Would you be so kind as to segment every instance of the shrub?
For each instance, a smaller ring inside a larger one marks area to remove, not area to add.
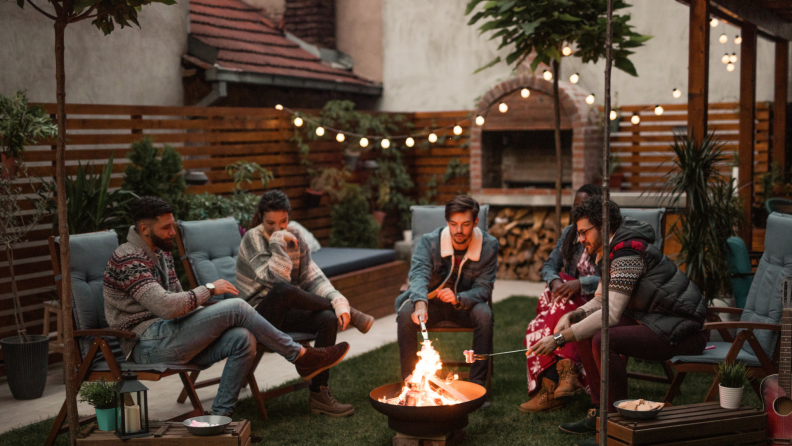
[[[359,185],[347,183],[339,195],[340,201],[332,207],[331,215],[332,219],[332,228],[329,239],[329,245],[335,247],[375,248],[379,247],[378,238],[380,226],[373,217],[370,207]]]
[[[157,196],[170,203],[174,210],[174,216],[177,220],[184,217],[186,213],[186,205],[184,197],[186,186],[185,180],[181,173],[183,168],[181,155],[171,146],[165,145],[161,152],[153,144],[150,138],[146,137],[139,141],[132,144],[130,152],[126,155],[131,163],[125,170],[122,188],[133,192],[139,196]]]

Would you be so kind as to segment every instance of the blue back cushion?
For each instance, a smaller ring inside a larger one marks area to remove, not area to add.
[[[445,206],[411,206],[412,216],[412,235],[413,239],[412,246],[413,254],[422,236],[433,231],[439,227],[448,225],[445,218]],[[485,233],[488,231],[488,218],[489,204],[480,205],[478,228]]]
[[[236,286],[236,265],[241,239],[238,225],[235,219],[229,217],[223,219],[200,221],[179,221],[185,251],[196,277],[197,282],[200,286],[223,278]],[[220,296],[214,296],[211,300],[218,300],[235,297],[227,293]]]
[[[729,273],[733,275],[730,280],[735,301],[735,306],[739,308],[744,308],[746,304],[748,294],[753,281],[752,268],[748,250],[742,238],[734,236],[727,239],[727,245],[726,260]]]
[[[792,215],[773,213],[768,217],[765,241],[765,250],[759,264],[740,320],[747,322],[772,323],[780,324],[782,313],[781,290],[781,283],[784,278],[792,277]],[[757,339],[768,356],[772,358],[778,339],[778,332],[763,330],[754,330]],[[753,352],[747,342],[742,349],[749,352]]]
[[[630,217],[636,220],[650,224],[654,230],[655,234],[655,240],[654,244],[657,248],[662,250],[664,239],[664,228],[662,228],[662,220],[666,210],[665,208],[648,209],[634,208],[621,208],[620,210],[622,217]]]

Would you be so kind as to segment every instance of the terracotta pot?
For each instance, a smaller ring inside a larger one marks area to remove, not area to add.
[[[386,216],[386,212],[380,211],[375,211],[374,210],[373,215],[376,221],[382,226],[383,223]]]
[[[18,158],[14,157],[8,156],[4,153],[0,153],[0,158],[2,161],[2,176],[4,179],[11,180],[16,179],[17,174],[19,167]]]
[[[307,187],[306,192],[305,203],[308,208],[314,208],[320,205],[323,194],[321,191],[315,191]]]
[[[610,188],[619,190],[622,188],[622,184],[624,180],[624,174],[620,172],[616,172],[610,175]]]

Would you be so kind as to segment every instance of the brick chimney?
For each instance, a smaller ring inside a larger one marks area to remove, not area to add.
[[[284,29],[305,41],[323,48],[336,49],[335,29],[336,25],[335,12],[335,0],[285,0],[285,10],[283,15]]]

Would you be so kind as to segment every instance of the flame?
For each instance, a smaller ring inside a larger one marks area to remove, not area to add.
[[[438,371],[442,369],[442,362],[439,354],[432,346],[431,341],[427,340],[422,342],[422,348],[417,354],[420,358],[413,372],[406,381],[401,393],[397,397],[389,399],[382,398],[380,401],[398,405],[430,406],[458,404],[460,401],[453,397],[443,393],[439,393],[431,387],[429,377],[435,376]],[[458,378],[458,375],[449,375],[445,383],[449,383]],[[415,404],[407,404],[408,398],[412,398]]]

